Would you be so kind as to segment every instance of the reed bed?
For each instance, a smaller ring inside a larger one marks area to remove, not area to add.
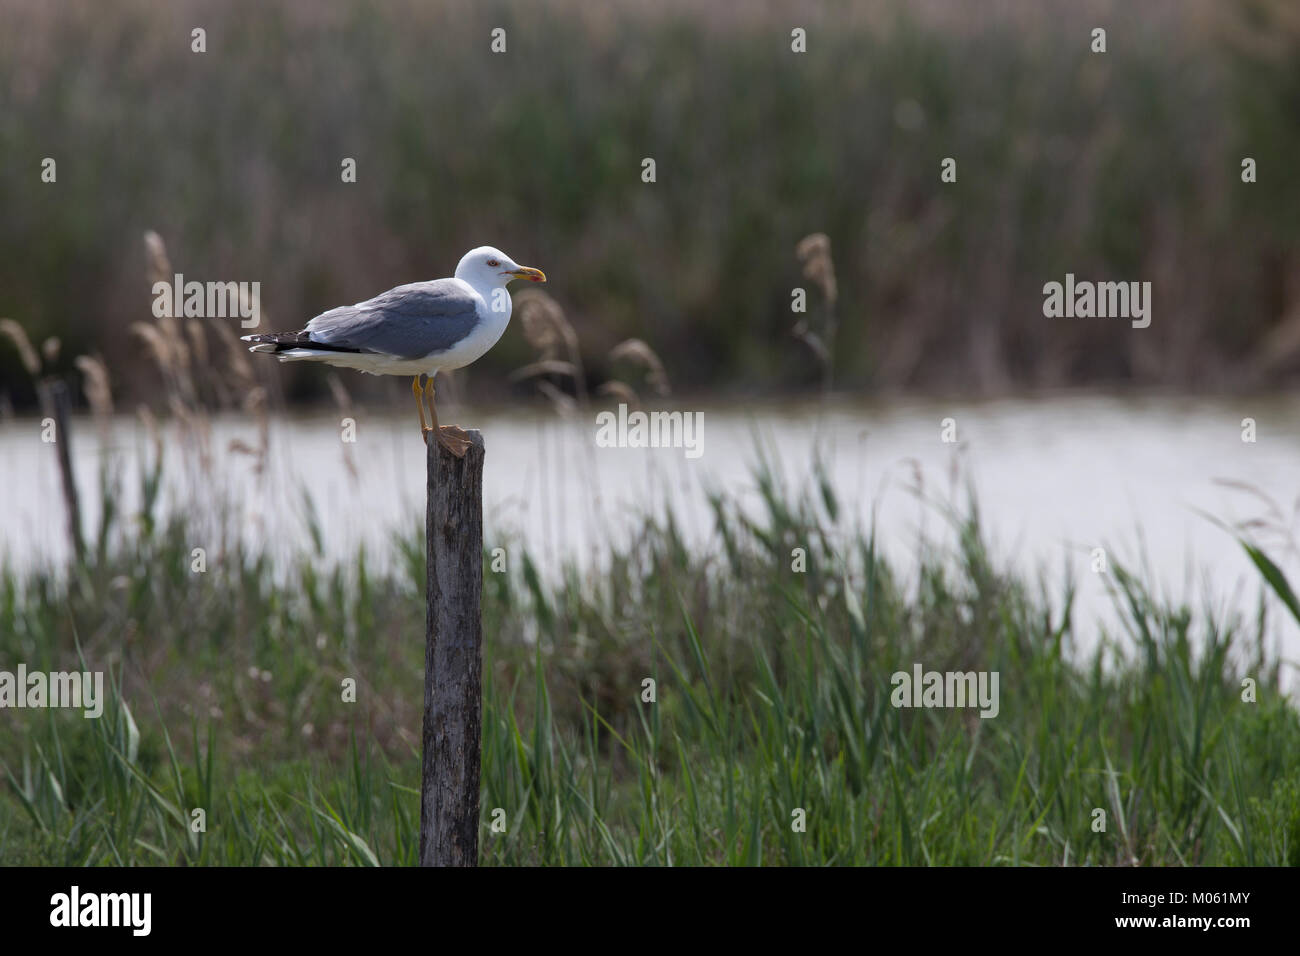
[[[0,314],[22,317],[37,338],[60,337],[65,357],[97,352],[122,375],[123,400],[158,400],[158,386],[129,327],[139,318],[136,236],[149,227],[167,236],[190,278],[262,282],[265,304],[285,326],[406,281],[445,274],[466,248],[488,240],[544,267],[584,344],[592,388],[610,376],[607,355],[617,342],[639,337],[671,362],[679,392],[813,389],[828,379],[827,361],[790,345],[790,290],[808,281],[788,250],[815,229],[833,240],[837,294],[833,381],[840,389],[977,391],[1101,383],[1227,389],[1288,380],[1296,373],[1300,194],[1291,158],[1300,153],[1293,94],[1300,71],[1300,30],[1291,0],[997,3],[869,1],[850,5],[729,3],[703,10],[690,3],[334,3],[328,11],[308,0],[152,4],[0,0],[0,87],[9,93],[0,121],[5,154],[31,158],[32,174],[0,177]],[[1042,316],[1042,285],[1069,272],[1098,280],[1151,281],[1160,314],[1138,334],[1104,322],[1051,323]],[[475,388],[502,394],[508,371],[526,362],[528,343],[512,335],[481,362]],[[16,358],[0,355],[0,387],[20,408],[34,401]],[[326,385],[307,370],[284,370],[292,396],[324,398]],[[58,184],[36,182],[37,157],[60,160]],[[493,26],[508,29],[508,54],[492,56],[487,41]],[[809,53],[789,52],[792,23],[809,29]],[[207,26],[209,52],[190,52],[189,29]],[[1108,28],[1108,53],[1090,52],[1090,30]],[[341,158],[358,159],[358,182],[340,182]],[[1259,182],[1241,183],[1242,157],[1258,160]],[[658,182],[640,182],[642,158],[657,159]],[[940,161],[957,159],[958,182],[940,182]],[[373,399],[386,385],[364,381]]]

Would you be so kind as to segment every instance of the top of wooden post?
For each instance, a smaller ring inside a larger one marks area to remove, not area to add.
[[[439,443],[431,433],[427,437],[427,459],[430,477],[435,473],[435,467],[454,469],[456,462],[464,463],[470,470],[481,469],[485,453],[485,446],[481,431],[477,429],[465,429],[470,439],[470,445],[464,457],[459,459]],[[459,474],[464,474],[463,469]]]

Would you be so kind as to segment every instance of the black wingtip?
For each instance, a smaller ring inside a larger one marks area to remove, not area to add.
[[[304,330],[295,332],[254,334],[241,337],[242,341],[274,346],[274,352],[280,352],[297,348],[308,348],[318,351],[328,351],[358,353],[363,350],[320,342],[312,339],[308,331]]]

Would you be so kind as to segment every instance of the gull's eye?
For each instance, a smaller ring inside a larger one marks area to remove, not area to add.
[[[490,259],[486,262],[488,266],[494,268],[500,266],[499,260],[495,259]]]

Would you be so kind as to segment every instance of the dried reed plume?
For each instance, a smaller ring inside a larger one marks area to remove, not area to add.
[[[40,374],[41,366],[41,361],[25,331],[16,321],[4,317],[0,322],[0,333],[11,340],[19,354],[22,364],[33,380]]]
[[[261,475],[264,471],[269,451],[269,416],[267,412],[267,394],[265,389],[259,386],[253,386],[245,395],[242,405],[243,411],[257,420],[259,438],[257,446],[252,446],[238,438],[232,439],[227,446],[230,452],[247,455],[253,458],[253,474]]]
[[[112,414],[114,410],[107,367],[101,358],[83,355],[75,358],[75,365],[82,374],[82,390],[92,410],[100,432],[101,443],[106,443],[110,435]]]
[[[254,472],[263,472],[269,445],[269,424],[266,418],[266,394],[258,385],[251,366],[235,332],[224,322],[172,315],[172,299],[167,296],[161,317],[132,323],[129,330],[142,341],[163,379],[168,404],[182,437],[196,447],[200,469],[209,473],[212,464],[210,414],[212,410],[202,396],[216,396],[216,408],[240,407],[259,419],[259,441],[255,446],[237,439],[230,443],[230,450],[254,456]],[[146,276],[151,284],[174,281],[174,271],[163,238],[152,229],[144,234]],[[212,329],[224,348],[215,350],[208,341],[208,329]],[[217,352],[223,353],[224,367],[216,367]]]
[[[820,333],[813,330],[807,318],[801,319],[792,330],[792,334],[806,344],[814,354],[822,367],[824,391],[829,392],[832,384],[834,346],[837,329],[837,314],[838,290],[829,237],[823,233],[814,233],[801,240],[796,247],[796,255],[802,264],[804,278],[818,286],[825,302],[825,313]]]
[[[562,375],[571,378],[577,396],[576,403],[551,383],[541,380],[536,383],[539,391],[548,397],[559,411],[568,414],[576,407],[587,408],[589,404],[578,336],[559,305],[551,296],[540,290],[529,289],[517,294],[514,303],[525,338],[539,353],[538,360],[515,371],[510,377],[513,382],[548,375]],[[560,359],[561,345],[568,359]]]
[[[555,300],[540,290],[525,290],[515,300],[525,338],[538,352],[537,360],[512,372],[510,379],[515,382],[533,378],[539,391],[549,399],[560,413],[567,416],[579,409],[589,408],[578,335]],[[609,353],[610,363],[624,361],[644,370],[645,381],[654,393],[662,397],[670,394],[671,390],[665,368],[657,353],[643,340],[632,338],[617,344]],[[610,379],[597,388],[597,394],[615,397],[635,408],[641,408],[640,397],[631,384],[617,379]],[[576,401],[542,376],[564,376],[574,381]]]
[[[618,380],[608,380],[597,387],[597,394],[615,397],[620,402],[627,405],[634,410],[639,410],[641,406],[639,395],[630,385]]]
[[[194,357],[194,362],[197,368],[207,368],[210,360],[207,341],[201,322],[196,319],[190,319],[184,324],[191,352]]]
[[[46,339],[42,344],[41,352],[45,362],[48,365],[54,364],[58,359],[61,349],[61,339],[51,336]]]
[[[829,237],[823,233],[814,233],[801,240],[796,247],[797,256],[803,264],[803,273],[805,278],[818,284],[828,304],[833,308],[837,302],[837,286],[834,265],[831,253],[831,245]]]
[[[571,417],[578,409],[577,403],[572,397],[549,382],[544,380],[539,380],[535,383],[539,391],[550,400],[558,412],[564,417]]]
[[[173,272],[162,237],[152,229],[143,234],[147,261],[146,274],[151,284],[157,282],[171,282],[173,278]]]
[[[641,339],[632,338],[619,343],[609,351],[610,362],[625,360],[644,369],[646,382],[655,393],[661,397],[667,397],[672,391],[662,361],[650,346]]]
[[[159,328],[150,322],[136,321],[131,324],[130,332],[140,338],[148,350],[153,360],[160,370],[167,372],[172,368],[172,363],[169,345]]]
[[[238,337],[230,327],[223,323],[215,323],[213,326],[226,349],[227,370],[241,393],[256,386],[256,378],[245,347],[240,342]]]
[[[572,377],[576,375],[577,370],[574,363],[558,359],[545,358],[521,367],[510,374],[509,379],[513,382],[518,382],[533,377],[544,375],[564,375]]]
[[[560,306],[551,296],[540,290],[529,289],[521,292],[515,298],[515,305],[526,340],[545,358],[553,358],[558,352],[559,345],[563,343],[570,353],[577,347],[578,339],[576,332],[565,317]]]

